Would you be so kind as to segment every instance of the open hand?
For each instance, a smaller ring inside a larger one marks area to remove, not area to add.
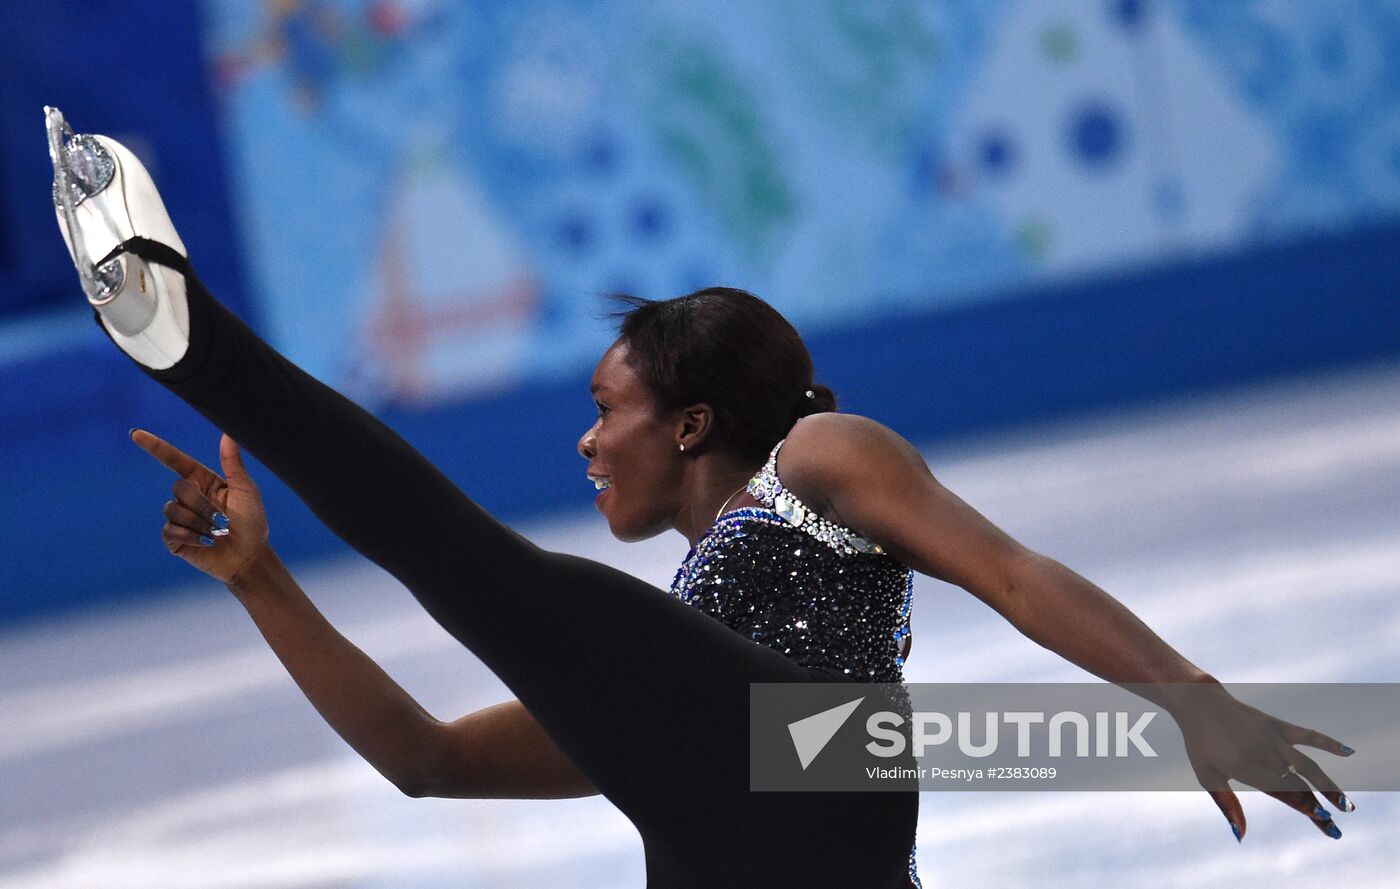
[[[227,584],[235,583],[239,575],[268,551],[268,527],[258,489],[246,471],[237,444],[226,434],[220,440],[222,477],[167,442],[144,430],[133,430],[131,437],[134,443],[150,454],[179,477],[171,489],[175,498],[165,504],[162,538],[168,550],[203,572]]]
[[[1313,787],[1341,811],[1350,812],[1356,808],[1340,789],[1312,759],[1294,747],[1298,744],[1349,757],[1354,750],[1319,732],[1289,723],[1240,702],[1216,682],[1205,695],[1191,697],[1190,704],[1174,714],[1182,731],[1188,755],[1198,780],[1212,797],[1241,841],[1247,827],[1243,809],[1235,793],[1229,789],[1228,778],[1255,787],[1308,817],[1317,829],[1336,840],[1342,835],[1331,814],[1315,797]]]

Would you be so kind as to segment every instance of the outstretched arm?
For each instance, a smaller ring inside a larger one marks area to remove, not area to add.
[[[989,605],[1026,636],[1098,676],[1118,684],[1155,684],[1163,686],[1131,689],[1173,713],[1182,728],[1195,771],[1239,835],[1245,831],[1243,810],[1225,780],[1231,777],[1253,785],[1278,786],[1277,776],[1292,764],[1341,809],[1354,808],[1318,766],[1291,745],[1306,744],[1346,756],[1349,749],[1329,737],[1279,720],[1237,702],[1213,677],[1178,653],[1116,599],[1064,566],[1021,545],[938,482],[915,449],[901,437],[874,421],[852,415],[818,414],[803,419],[793,428],[781,453],[779,473],[790,488],[814,508],[871,538],[897,559],[921,572],[963,587]],[[1324,834],[1340,836],[1329,817],[1317,818],[1318,805],[1307,785],[1294,774],[1289,789],[1269,793],[1309,817]],[[1193,683],[1205,685],[1186,708],[1168,684]],[[1244,747],[1246,740],[1269,752],[1264,762]]]
[[[1096,675],[1115,683],[1178,683],[1208,681],[1211,677],[1161,640],[1120,602],[1061,564],[1024,547],[934,479],[916,449],[894,432],[868,419],[851,415],[819,414],[802,420],[792,431],[779,459],[788,458],[779,475],[801,496],[801,485],[812,490],[812,506],[873,539],[900,561],[922,573],[961,586],[989,605],[1028,637]],[[809,440],[820,447],[802,447]]]
[[[257,489],[245,470],[236,445],[226,435],[220,443],[225,479],[152,434],[137,430],[132,439],[178,475],[173,500],[166,504],[163,538],[169,550],[224,583],[245,608],[276,655],[320,715],[362,757],[406,795],[489,798],[558,798],[586,796],[597,792],[518,701],[499,704],[445,725],[433,717],[361,650],[337,631],[313,604],[268,544],[266,523]]]
[[[433,717],[367,655],[336,630],[315,607],[277,557],[270,552],[229,587],[248,612],[283,665],[324,720],[373,767],[409,797],[552,799],[588,796],[598,792],[559,749],[518,700],[501,703],[445,724]]]

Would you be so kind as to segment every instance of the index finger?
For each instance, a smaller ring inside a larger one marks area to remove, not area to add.
[[[173,472],[196,483],[201,489],[207,491],[212,483],[221,483],[222,479],[217,474],[182,451],[155,435],[144,430],[134,429],[131,433],[132,441]]]
[[[1309,746],[1341,756],[1349,756],[1355,753],[1353,749],[1331,737],[1318,731],[1279,720],[1283,725],[1282,732],[1288,744]]]

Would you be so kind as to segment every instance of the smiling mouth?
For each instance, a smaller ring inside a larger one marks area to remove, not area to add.
[[[612,483],[611,478],[604,476],[589,476],[590,480],[595,484],[595,488],[600,491],[611,487]]]

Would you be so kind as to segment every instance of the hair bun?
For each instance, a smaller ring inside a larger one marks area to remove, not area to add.
[[[813,383],[803,394],[799,401],[797,413],[798,418],[817,413],[837,411],[837,400],[835,394],[828,387]]]

